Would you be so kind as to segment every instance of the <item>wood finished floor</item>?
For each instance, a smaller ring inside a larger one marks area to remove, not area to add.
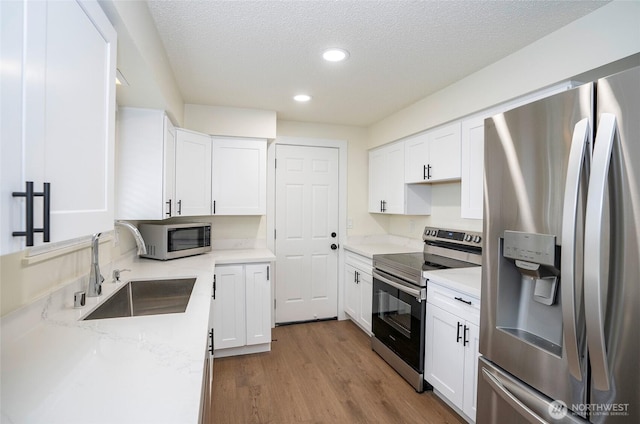
[[[348,321],[329,321],[278,327],[272,331],[272,351],[269,353],[214,359],[213,424],[289,423],[329,423],[334,424],[367,423],[463,423],[465,422],[431,392],[417,393],[371,349],[369,339],[354,323]]]

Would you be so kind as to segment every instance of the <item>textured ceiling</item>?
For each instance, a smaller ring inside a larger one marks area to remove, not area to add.
[[[279,119],[367,126],[496,61],[604,5],[606,1],[257,1],[152,1],[147,2],[166,50],[185,103],[254,108],[276,111]],[[339,47],[350,51],[350,58],[341,64],[322,61],[321,53],[327,47]],[[312,95],[313,100],[305,105],[294,102],[291,96],[302,92]]]

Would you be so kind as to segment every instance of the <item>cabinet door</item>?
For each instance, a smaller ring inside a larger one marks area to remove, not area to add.
[[[371,333],[372,329],[372,312],[373,290],[373,284],[372,277],[370,274],[359,271],[359,297],[360,311],[358,320],[367,332]]]
[[[125,107],[118,110],[118,141],[116,175],[116,191],[117,195],[116,210],[117,219],[134,220],[161,220],[169,217],[165,212],[165,192],[166,188],[165,163],[169,161],[168,156],[175,157],[175,142],[168,144],[166,127],[168,121],[163,111],[157,110]],[[173,148],[173,153],[168,151]]]
[[[258,139],[224,138],[213,137],[213,176],[212,185],[213,215],[266,215],[266,140]]]
[[[163,208],[164,212],[163,216],[167,218],[177,215],[175,195],[176,161],[176,130],[166,115],[164,117],[164,135],[163,139],[164,143],[163,178]]]
[[[461,148],[461,218],[482,219],[483,215],[483,180],[484,158],[484,117],[481,117],[467,120],[462,123]]]
[[[405,193],[404,170],[405,162],[404,147],[404,143],[394,143],[386,148],[386,170],[384,199],[385,203],[384,213],[403,214],[405,210]]]
[[[345,297],[344,304],[345,312],[354,320],[358,320],[359,310],[359,287],[356,278],[356,270],[353,266],[346,264],[345,267]]]
[[[249,264],[245,266],[246,296],[246,344],[251,345],[271,342],[271,302],[270,273],[269,264]]]
[[[424,182],[427,180],[427,176],[425,167],[429,164],[429,141],[426,133],[422,133],[405,140],[405,183],[415,183]]]
[[[460,153],[461,145],[461,125],[458,121],[457,123],[446,126],[427,133],[429,144],[429,164],[431,167],[429,170],[430,176],[429,181],[440,181],[460,179],[461,175]]]
[[[468,329],[467,338],[468,342],[465,347],[464,364],[464,381],[463,404],[462,411],[475,422],[477,405],[477,383],[478,374],[477,370],[479,354],[479,327],[471,323],[465,322]]]
[[[382,202],[385,196],[387,164],[386,163],[386,155],[384,149],[376,149],[369,152],[369,212],[374,213],[382,213]]]
[[[245,286],[244,267],[241,265],[225,265],[223,266],[216,266],[215,270],[216,288],[216,295],[214,311],[214,333],[215,349],[221,349],[243,346],[246,344],[246,307]]]
[[[464,321],[452,314],[430,303],[427,308],[425,351],[425,379],[437,389],[454,404],[458,407],[462,408],[463,392],[463,378],[464,356],[465,350],[462,343],[464,328]]]
[[[211,195],[212,145],[210,136],[189,131],[181,130],[176,130],[176,182],[175,187],[176,191],[177,215],[188,216],[211,215]]]
[[[2,234],[25,230],[24,198],[11,198],[11,191],[25,192],[25,181],[33,181],[35,192],[41,192],[44,182],[51,183],[50,214],[50,242],[58,242],[112,229],[114,216],[114,172],[116,33],[97,2],[55,1],[41,2],[16,2],[2,7],[2,63],[12,63],[11,76],[3,69],[2,129],[3,144],[9,143],[16,148],[2,149],[3,165],[10,163],[9,175],[2,174],[3,193],[11,204],[8,228],[2,228]],[[34,219],[36,228],[42,227],[42,198],[36,198]],[[25,244],[22,237],[18,242],[3,243],[3,253],[21,249]],[[5,75],[13,88],[5,92]],[[40,244],[43,237],[36,233],[34,244]],[[3,187],[10,182],[14,187]],[[13,38],[5,40],[5,35]]]

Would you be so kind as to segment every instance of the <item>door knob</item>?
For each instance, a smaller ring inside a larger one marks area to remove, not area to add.
[[[336,250],[338,248],[338,244],[337,246],[334,242],[334,244],[330,244],[332,245],[330,246],[332,250]]]

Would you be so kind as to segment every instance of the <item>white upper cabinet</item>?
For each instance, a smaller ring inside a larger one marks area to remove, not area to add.
[[[411,183],[437,182],[460,179],[460,153],[461,127],[460,122],[447,125],[405,139],[405,183]]]
[[[396,142],[369,151],[369,212],[374,213],[423,215],[430,214],[431,210],[430,204],[431,196],[430,186],[424,185],[407,185],[404,180],[405,158],[405,147],[404,142]]]
[[[26,230],[26,197],[12,197],[12,192],[25,192],[26,182],[32,180],[35,193],[44,192],[44,183],[50,183],[50,242],[58,242],[112,229],[114,216],[114,171],[116,33],[96,1],[40,1],[36,2],[0,2],[1,28],[2,94],[1,201],[1,233],[0,252],[4,254],[23,249],[26,245],[25,237],[12,237],[13,232]],[[43,227],[43,195],[34,198],[34,225],[36,229]],[[36,232],[33,245],[42,244],[44,235]]]
[[[461,169],[462,173],[461,180],[461,218],[482,219],[483,215],[483,180],[484,158],[484,116],[469,119],[462,121]]]
[[[175,199],[175,144],[176,130],[164,112],[159,110],[132,108],[120,108],[118,112],[118,134],[116,170],[116,218],[132,220],[162,220],[177,215],[177,207]]]
[[[267,143],[265,139],[236,138],[213,137],[212,196],[213,203],[212,214],[217,215],[266,215],[266,153]]]
[[[211,136],[177,128],[176,133],[176,175],[175,182],[177,216],[188,216],[211,215],[212,211],[211,192],[212,164],[212,141]]]

